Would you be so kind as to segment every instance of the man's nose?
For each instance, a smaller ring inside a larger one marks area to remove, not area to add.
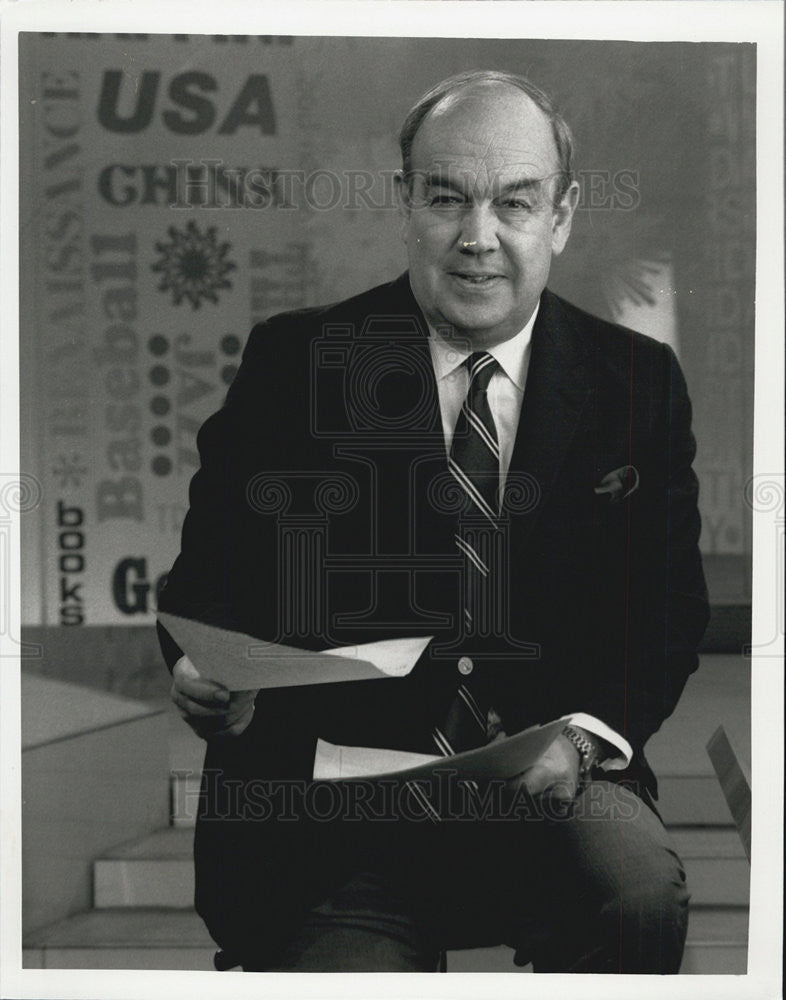
[[[459,235],[459,251],[470,254],[477,254],[498,248],[499,244],[497,228],[498,220],[492,205],[473,205],[466,210]]]

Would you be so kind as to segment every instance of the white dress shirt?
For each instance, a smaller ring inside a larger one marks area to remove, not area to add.
[[[487,397],[496,428],[500,450],[500,479],[503,490],[511,459],[521,410],[530,358],[531,337],[538,310],[538,305],[524,328],[509,340],[488,349],[499,365],[489,381]],[[468,341],[445,339],[432,328],[429,345],[436,379],[446,450],[449,455],[453,435],[460,411],[469,389],[469,371],[463,363],[473,350]],[[600,720],[585,713],[577,712],[564,716],[564,720],[601,738],[619,750],[619,755],[607,758],[599,765],[606,770],[626,769],[632,758],[632,749],[627,740]],[[325,771],[328,762],[322,757],[319,744],[314,773],[326,777],[345,777],[350,775],[333,773],[332,767]],[[380,751],[380,772],[390,769],[389,751]],[[374,748],[363,748],[366,763],[375,756]]]

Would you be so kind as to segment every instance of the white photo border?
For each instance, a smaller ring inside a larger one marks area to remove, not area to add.
[[[706,995],[716,1000],[781,996],[782,961],[783,709],[783,628],[771,638],[782,598],[783,555],[772,538],[783,540],[784,280],[783,231],[783,6],[773,0],[646,0],[637,3],[620,0],[467,0],[295,0],[286,4],[226,0],[210,9],[186,2],[33,0],[5,6],[0,23],[2,85],[0,125],[2,235],[0,245],[2,320],[0,411],[3,481],[19,477],[18,293],[18,32],[27,31],[154,32],[226,33],[226,27],[249,34],[439,37],[541,38],[610,40],[752,42],[757,46],[757,238],[754,437],[754,481],[781,494],[779,510],[754,511],[752,725],[753,829],[749,963],[747,976],[676,976],[665,983],[655,976],[587,976],[577,983],[573,977],[541,975],[522,981],[518,974],[410,975],[404,988],[413,995],[435,997],[550,997],[578,990],[582,997],[660,998],[666,989],[673,999]],[[267,974],[262,991],[257,977],[185,972],[21,969],[20,676],[11,636],[20,635],[20,583],[18,560],[6,585],[10,600],[0,641],[0,785],[3,803],[0,848],[0,997],[119,998],[191,996],[242,997],[400,997],[403,982],[394,976]],[[19,520],[13,522],[6,542],[11,552],[19,552]]]

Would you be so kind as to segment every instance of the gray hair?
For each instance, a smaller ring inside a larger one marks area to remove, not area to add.
[[[402,167],[405,179],[410,180],[412,173],[411,153],[415,136],[428,114],[449,95],[474,84],[499,83],[510,85],[524,92],[546,116],[550,123],[557,150],[559,169],[554,195],[555,204],[560,201],[574,180],[573,149],[573,139],[571,130],[548,96],[524,76],[497,70],[473,70],[460,73],[444,79],[424,94],[409,111],[399,133],[399,142],[402,158]]]

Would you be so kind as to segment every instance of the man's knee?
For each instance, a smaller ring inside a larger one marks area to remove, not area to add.
[[[577,801],[571,819],[564,824],[564,836],[556,838],[562,841],[562,859],[568,869],[573,867],[577,877],[585,882],[585,889],[607,894],[617,900],[629,900],[632,907],[668,908],[682,905],[686,895],[686,875],[681,861],[661,820],[647,804],[630,790],[609,782],[593,782]]]
[[[551,844],[549,885],[558,902],[550,914],[550,933],[564,940],[565,959],[573,951],[573,964],[584,963],[588,970],[676,972],[679,968],[687,928],[689,895],[684,868],[659,817],[632,792],[606,782],[593,782],[576,802],[570,818],[549,825]]]
[[[677,857],[656,850],[645,862],[639,857],[636,864],[626,865],[624,860],[594,867],[584,880],[563,883],[563,888],[543,907],[538,920],[531,915],[516,927],[511,943],[517,948],[516,962],[521,965],[533,960],[537,972],[578,972],[671,974],[679,972],[687,932],[689,895],[684,870]]]

